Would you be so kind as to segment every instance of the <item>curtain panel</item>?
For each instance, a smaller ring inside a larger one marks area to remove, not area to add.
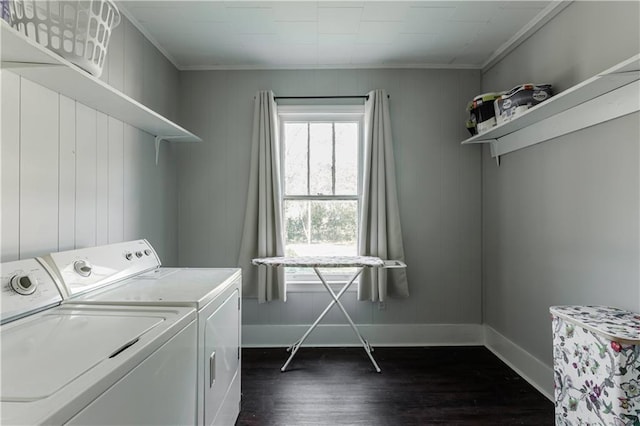
[[[397,195],[391,125],[388,96],[385,90],[375,90],[368,93],[369,97],[365,104],[364,137],[363,187],[358,242],[359,255],[379,257],[384,260],[404,260],[404,252]],[[358,300],[385,301],[387,295],[395,297],[405,297],[409,295],[406,269],[365,268],[360,278],[358,289]]]
[[[251,262],[253,258],[284,256],[283,232],[282,227],[279,139],[276,106],[273,91],[261,91],[255,94],[250,175],[244,225],[238,262],[243,274],[243,292],[246,296],[258,298],[259,303],[276,300],[286,301],[286,287],[283,268],[270,268],[253,266]]]

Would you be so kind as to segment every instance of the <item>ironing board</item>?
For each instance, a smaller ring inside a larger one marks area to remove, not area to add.
[[[320,315],[299,340],[286,349],[292,353],[280,370],[284,372],[298,350],[305,340],[334,305],[338,306],[348,321],[378,373],[382,372],[372,355],[373,349],[368,342],[364,339],[339,299],[348,289],[365,267],[386,268],[402,268],[407,266],[402,261],[384,261],[378,257],[364,256],[324,256],[322,257],[277,257],[257,258],[252,260],[253,265],[261,265],[269,267],[308,267],[313,269],[325,288],[331,294],[332,300]],[[344,267],[354,267],[358,269],[336,295],[318,268],[341,268]]]

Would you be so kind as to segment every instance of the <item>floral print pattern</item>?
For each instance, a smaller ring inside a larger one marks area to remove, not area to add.
[[[569,426],[595,425],[628,426],[640,426],[640,315],[614,308],[586,306],[560,306],[551,308],[553,328],[553,344],[556,425]]]
[[[610,307],[590,306],[557,306],[551,308],[553,314],[564,318],[579,324],[584,327],[603,335],[607,336],[610,340],[631,342],[631,343],[640,341],[640,314],[633,313],[628,311]]]

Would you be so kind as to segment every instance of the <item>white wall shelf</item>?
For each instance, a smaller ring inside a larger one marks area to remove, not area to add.
[[[149,133],[156,137],[156,148],[161,140],[180,142],[200,142],[202,139],[130,97],[117,90],[56,54],[27,38],[0,19],[1,63],[3,68],[88,106]]]
[[[473,136],[461,142],[463,144],[491,143],[491,154],[498,162],[501,155],[539,143],[588,127],[632,113],[640,110],[640,55],[636,55],[615,66],[556,95],[544,102],[540,103],[514,119],[497,126],[482,134]]]

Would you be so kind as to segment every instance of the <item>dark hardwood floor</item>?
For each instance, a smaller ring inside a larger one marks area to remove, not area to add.
[[[381,374],[376,373],[362,348],[301,348],[285,373],[279,372],[288,355],[285,349],[242,349],[242,407],[236,425],[276,426],[331,425],[502,425],[554,425],[554,405],[484,347],[375,348],[374,355],[382,370]]]

